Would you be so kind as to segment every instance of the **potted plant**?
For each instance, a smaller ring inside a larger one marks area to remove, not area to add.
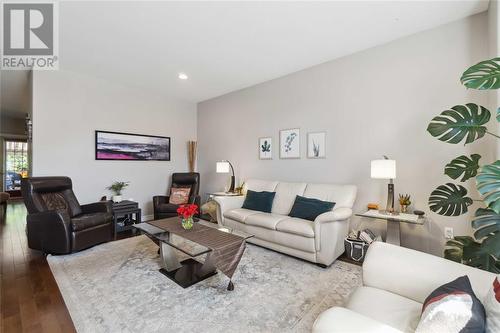
[[[481,155],[476,154],[458,156],[444,167],[444,173],[455,181],[465,182],[471,180],[475,182],[478,194],[483,198],[479,199],[469,197],[467,189],[462,185],[450,182],[439,186],[430,194],[429,206],[432,211],[438,214],[448,216],[458,216],[466,213],[474,201],[482,202],[482,207],[477,209],[471,225],[474,232],[473,236],[457,236],[447,242],[445,252],[446,258],[488,271],[500,273],[500,159],[490,164],[480,164]],[[486,125],[492,116],[490,111],[483,106],[471,102],[464,105],[456,105],[434,117],[428,126],[427,131],[434,137],[441,141],[452,144],[459,144],[465,140],[465,144],[469,144],[486,136],[490,136],[499,139],[498,135],[489,131]],[[483,61],[471,67],[464,72],[460,80],[465,87],[473,89],[484,90],[500,89],[500,56],[489,60]],[[496,121],[500,122],[500,107],[496,112]]]
[[[187,230],[191,229],[193,226],[193,217],[197,212],[198,214],[198,206],[195,204],[188,204],[184,205],[181,205],[177,210],[177,212],[181,218],[182,227]]]
[[[129,187],[129,182],[123,182],[115,181],[108,187],[106,188],[109,190],[113,193],[112,200],[117,203],[122,201],[122,192],[128,185]]]
[[[408,208],[411,204],[411,196],[408,194],[404,194],[406,195],[399,194],[399,200],[401,213],[407,213]]]

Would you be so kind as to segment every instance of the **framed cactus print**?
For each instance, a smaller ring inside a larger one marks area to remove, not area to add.
[[[326,158],[326,132],[310,132],[307,136],[307,158]]]
[[[300,128],[295,128],[293,129],[286,129],[280,131],[280,159],[300,159]]]
[[[272,137],[261,137],[263,138],[259,138],[259,159],[264,160],[268,160],[272,159],[273,144],[272,143]]]

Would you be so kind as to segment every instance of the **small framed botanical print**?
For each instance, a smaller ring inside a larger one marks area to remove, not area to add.
[[[294,129],[286,129],[280,131],[280,159],[300,159],[300,131],[299,127]]]
[[[267,160],[272,159],[273,144],[272,143],[272,137],[261,137],[263,138],[259,138],[259,159],[263,160]]]
[[[307,158],[326,158],[326,132],[309,132],[307,139]]]

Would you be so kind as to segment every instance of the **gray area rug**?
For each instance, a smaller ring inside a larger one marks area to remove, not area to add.
[[[231,292],[225,290],[229,280],[221,273],[184,290],[159,272],[158,247],[144,235],[101,245],[79,253],[63,256],[49,256],[47,259],[78,332],[309,332],[316,317],[323,311],[335,305],[341,305],[346,296],[361,283],[361,267],[338,261],[328,268],[323,269],[313,264],[249,244],[234,276],[235,290]]]

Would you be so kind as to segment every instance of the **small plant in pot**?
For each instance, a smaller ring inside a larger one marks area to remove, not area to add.
[[[115,181],[108,187],[106,188],[109,190],[113,193],[112,200],[117,203],[122,201],[122,192],[128,185],[129,187],[129,182],[123,182]]]

